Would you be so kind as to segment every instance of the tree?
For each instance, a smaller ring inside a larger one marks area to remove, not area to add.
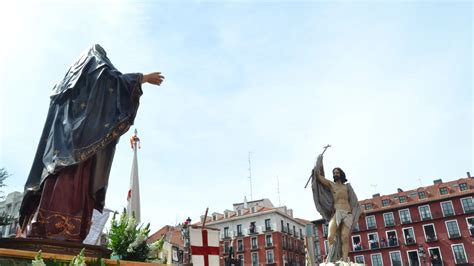
[[[6,225],[10,224],[13,220],[14,218],[7,213],[6,212],[2,212],[4,213],[0,214],[0,226]],[[0,168],[0,188],[2,188],[6,186],[5,181],[10,175],[4,168]],[[0,190],[0,199],[4,199],[5,198],[3,190]]]
[[[2,188],[6,186],[5,181],[10,175],[4,168],[0,168],[0,188]],[[0,199],[4,199],[4,194],[3,196],[4,191],[2,190],[0,190]]]

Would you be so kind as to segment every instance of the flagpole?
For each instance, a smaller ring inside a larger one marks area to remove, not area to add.
[[[127,198],[128,203],[127,206],[127,216],[132,216],[133,215],[138,223],[140,223],[140,201],[139,184],[138,169],[137,148],[141,148],[140,141],[137,135],[137,129],[135,129],[134,134],[130,139],[131,149],[132,147],[134,155],[133,158],[132,167],[130,179],[130,185]]]

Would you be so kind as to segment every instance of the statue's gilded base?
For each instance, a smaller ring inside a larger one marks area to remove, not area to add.
[[[40,250],[46,253],[51,253],[69,255],[75,256],[79,254],[82,249],[85,249],[85,256],[89,257],[102,258],[110,259],[111,250],[101,246],[89,245],[74,242],[60,241],[46,239],[24,238],[0,238],[0,248],[9,249],[28,251],[38,252]]]

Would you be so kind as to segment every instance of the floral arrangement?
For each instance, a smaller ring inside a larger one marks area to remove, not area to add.
[[[125,208],[117,222],[115,213],[112,219],[110,231],[108,235],[108,246],[112,251],[112,255],[124,260],[139,261],[146,261],[149,254],[150,248],[146,241],[148,238],[150,224],[147,224],[144,228],[143,225],[139,225],[134,217],[128,217],[125,210]]]
[[[43,260],[42,253],[41,249],[32,261],[32,266],[104,266],[106,265],[104,260],[100,259],[92,260],[86,264],[85,254],[84,256],[85,249],[82,249],[81,252],[68,263],[67,262],[57,261],[56,259],[50,260]]]

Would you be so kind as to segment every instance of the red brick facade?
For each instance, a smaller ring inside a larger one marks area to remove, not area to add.
[[[404,192],[400,190],[395,194],[381,196],[376,194],[372,199],[359,201],[364,210],[358,222],[358,226],[351,236],[352,245],[350,255],[352,261],[362,261],[367,265],[410,265],[474,265],[474,178],[462,178],[458,180],[444,183],[439,180],[435,181],[434,185]],[[327,239],[327,230],[323,220],[319,220],[312,222],[316,225],[318,236],[319,253],[323,258],[326,254],[325,243]],[[473,225],[469,229],[469,223]]]

